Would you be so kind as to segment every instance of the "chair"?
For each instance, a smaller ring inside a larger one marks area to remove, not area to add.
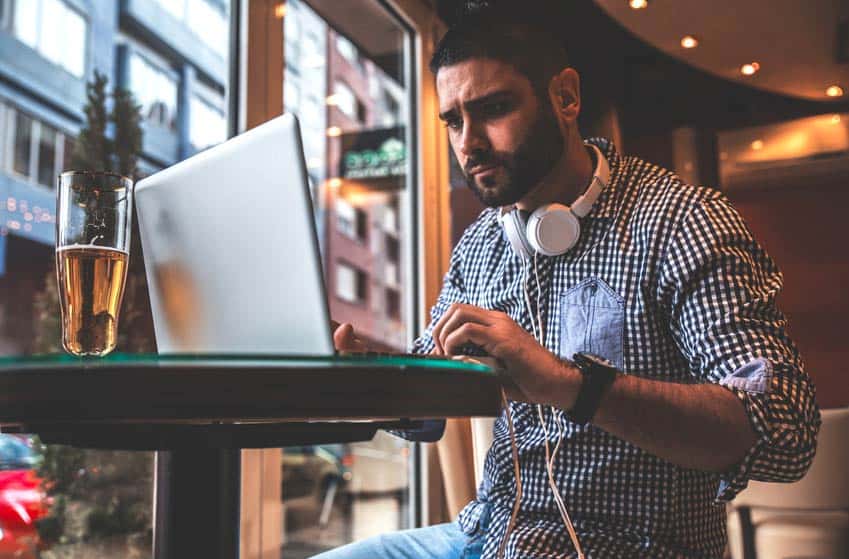
[[[803,479],[791,484],[751,482],[735,499],[729,507],[728,525],[729,543],[732,559],[833,559],[849,557],[849,436],[849,408],[822,410],[822,425],[819,434],[817,452],[810,469]]]

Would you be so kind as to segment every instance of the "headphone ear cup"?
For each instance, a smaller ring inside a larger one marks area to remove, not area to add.
[[[546,256],[557,256],[565,253],[575,246],[580,236],[580,223],[569,207],[562,204],[552,203],[541,207],[534,211],[527,221],[525,238],[532,249],[537,252]]]
[[[500,219],[505,233],[514,253],[524,259],[529,259],[532,255],[533,250],[526,237],[525,231],[526,225],[523,217],[519,209],[513,208],[500,214]]]

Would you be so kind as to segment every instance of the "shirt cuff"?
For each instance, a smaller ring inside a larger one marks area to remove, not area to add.
[[[762,396],[769,392],[773,375],[773,368],[771,362],[763,358],[756,358],[741,366],[729,375],[720,380],[719,384],[726,387],[740,399],[755,433],[758,438],[754,445],[749,449],[743,459],[730,469],[720,475],[720,483],[715,502],[721,503],[730,501],[747,486],[751,472],[757,460],[765,451],[769,441],[769,436],[766,426],[756,419],[762,415],[753,413],[751,398]]]

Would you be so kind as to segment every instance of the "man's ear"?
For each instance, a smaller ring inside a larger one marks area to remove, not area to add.
[[[552,104],[552,108],[559,121],[562,124],[568,125],[575,122],[580,112],[580,79],[578,74],[572,67],[566,67],[551,79],[549,85],[549,97]]]

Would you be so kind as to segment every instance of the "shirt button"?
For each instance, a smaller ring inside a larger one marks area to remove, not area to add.
[[[587,286],[586,291],[591,297],[595,295],[597,291],[597,284],[595,283],[591,283]]]

